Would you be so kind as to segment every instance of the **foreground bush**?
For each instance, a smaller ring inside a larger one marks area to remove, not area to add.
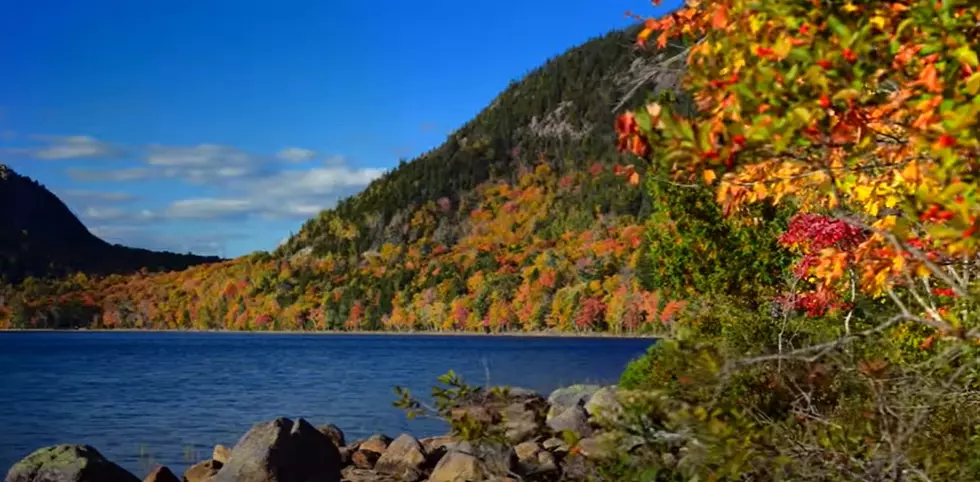
[[[650,183],[711,187],[728,222],[767,229],[757,210],[769,203],[796,211],[778,242],[796,256],[782,283],[770,272],[739,274],[740,278],[770,281],[779,294],[765,300],[766,289],[722,298],[700,287],[672,328],[674,333],[627,369],[621,383],[632,390],[625,415],[612,429],[644,439],[639,450],[608,466],[611,479],[656,480],[977,480],[980,476],[980,392],[978,388],[978,239],[980,133],[980,5],[966,0],[827,1],[815,0],[723,0],[708,2],[690,0],[685,8],[659,20],[648,20],[637,43],[686,43],[685,87],[694,95],[695,111],[682,116],[671,103],[654,101],[619,118],[620,147],[649,162]],[[687,242],[678,234],[674,246]]]

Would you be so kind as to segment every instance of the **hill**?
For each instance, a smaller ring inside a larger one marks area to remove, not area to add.
[[[218,258],[146,250],[110,244],[92,234],[61,200],[38,182],[17,173],[7,166],[0,164],[0,276],[15,283],[29,276],[38,277],[61,276],[80,271],[91,274],[131,273],[144,268],[150,271],[181,270],[201,263],[218,261]]]
[[[636,27],[598,37],[551,60],[508,87],[481,113],[449,136],[443,145],[393,170],[361,192],[310,220],[278,250],[174,273],[93,279],[73,277],[60,283],[36,285],[15,292],[6,317],[10,326],[60,326],[261,329],[591,330],[628,331],[648,329],[669,318],[679,305],[663,303],[660,294],[646,287],[637,273],[653,271],[637,267],[647,262],[643,221],[652,205],[644,188],[625,182],[626,160],[616,150],[614,107],[636,105],[643,99],[631,97],[632,93],[676,89],[679,72],[653,68],[656,59],[672,52],[642,52],[634,49]]]

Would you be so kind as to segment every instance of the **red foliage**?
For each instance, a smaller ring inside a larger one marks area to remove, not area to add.
[[[581,310],[574,320],[576,326],[581,329],[594,328],[597,322],[601,319],[607,307],[600,297],[590,297],[583,302]]]

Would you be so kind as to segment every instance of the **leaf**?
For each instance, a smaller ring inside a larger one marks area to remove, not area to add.
[[[717,177],[717,176],[714,170],[710,169],[705,169],[703,172],[704,183],[711,185],[713,182]]]

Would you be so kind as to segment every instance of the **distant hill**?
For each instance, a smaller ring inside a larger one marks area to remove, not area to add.
[[[110,244],[92,234],[61,200],[38,182],[17,173],[7,166],[0,164],[0,275],[11,281],[16,282],[28,276],[40,277],[59,276],[79,271],[89,274],[131,273],[144,268],[150,271],[179,270],[202,263],[220,261],[219,258],[145,250]]]
[[[0,311],[0,325],[16,327],[72,326],[182,328],[252,330],[541,330],[618,332],[655,329],[675,313],[678,305],[669,303],[641,278],[652,271],[644,234],[652,203],[644,186],[628,184],[619,167],[634,161],[616,151],[615,112],[644,101],[636,92],[678,91],[679,70],[659,68],[657,60],[674,52],[651,52],[635,49],[636,27],[595,38],[551,60],[510,85],[483,111],[448,137],[443,145],[395,168],[362,191],[306,222],[299,232],[276,250],[178,272],[97,280],[67,279],[58,284],[25,287],[10,296],[10,308]]]

